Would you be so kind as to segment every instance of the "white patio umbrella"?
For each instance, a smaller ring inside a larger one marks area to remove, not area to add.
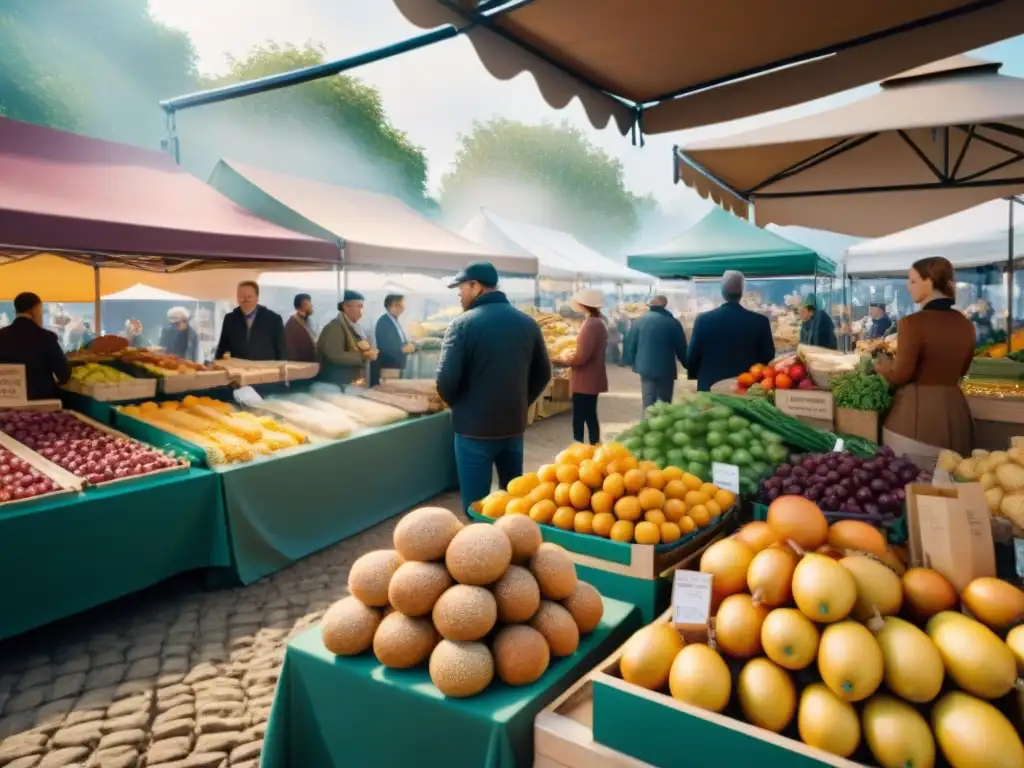
[[[1000,64],[962,56],[923,67],[883,82],[881,92],[833,110],[719,139],[677,147],[674,159],[677,179],[744,219],[753,205],[756,224],[800,225],[860,236],[882,236],[995,199],[1012,196],[1024,190],[1024,79],[999,75]]]

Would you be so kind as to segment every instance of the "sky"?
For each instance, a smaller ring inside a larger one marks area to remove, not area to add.
[[[622,161],[627,186],[636,194],[653,194],[665,211],[695,218],[710,205],[684,186],[672,184],[671,146],[691,139],[720,136],[831,108],[871,94],[877,86],[866,86],[792,108],[733,122],[647,138],[645,147],[635,147],[614,129],[595,130],[576,101],[560,112],[545,103],[529,73],[505,82],[494,79],[481,65],[469,42],[461,37],[350,71],[353,75],[378,88],[392,123],[424,149],[429,162],[431,191],[436,193],[441,177],[454,160],[459,133],[468,130],[473,121],[498,116],[528,122],[567,120],[586,132],[591,141]],[[387,45],[423,32],[403,18],[390,0],[364,1],[308,0],[149,0],[151,11],[161,22],[188,32],[196,48],[202,74],[218,74],[227,70],[226,54],[242,58],[252,47],[270,40],[299,45],[311,40],[323,44],[330,58],[342,58]],[[981,49],[974,54],[1004,62],[1003,74],[1024,76],[1024,37]]]

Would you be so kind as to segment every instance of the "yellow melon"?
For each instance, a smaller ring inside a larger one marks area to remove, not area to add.
[[[665,686],[668,681],[670,671],[677,654],[684,646],[684,642],[679,632],[669,624],[653,624],[639,630],[622,646],[619,664],[619,668],[623,679],[632,684],[652,690],[657,690]]]

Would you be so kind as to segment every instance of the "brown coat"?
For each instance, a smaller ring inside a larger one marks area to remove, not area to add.
[[[301,362],[316,362],[316,340],[309,328],[308,321],[299,319],[294,313],[284,325],[286,347],[288,355],[287,360]]]
[[[967,401],[958,384],[970,367],[975,349],[975,329],[970,321],[953,308],[950,300],[937,300],[929,303],[920,311],[898,321],[898,349],[893,369],[884,375],[897,389],[893,405],[885,421],[884,428],[903,437],[940,449],[951,449],[967,456],[973,448],[973,421]]]
[[[572,393],[596,395],[608,391],[608,383],[606,363],[606,353],[608,341],[608,329],[601,317],[588,317],[582,325],[577,338],[576,354],[566,363],[573,369]]]

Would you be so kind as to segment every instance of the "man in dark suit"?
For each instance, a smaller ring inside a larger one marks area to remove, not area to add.
[[[14,305],[17,316],[9,326],[0,330],[0,363],[24,365],[27,397],[32,400],[57,398],[57,384],[63,385],[70,380],[70,366],[55,333],[42,327],[43,315],[43,306],[39,295],[25,292],[15,296]]]
[[[648,312],[636,320],[626,337],[623,347],[623,362],[640,376],[642,400],[644,410],[657,401],[671,402],[675,383],[678,377],[677,359],[684,366],[687,358],[687,342],[682,324],[667,310],[667,297],[658,294],[651,299]]]
[[[379,353],[378,359],[371,364],[371,386],[375,386],[382,380],[401,378],[407,362],[407,355],[415,351],[415,345],[410,342],[400,323],[400,317],[404,311],[404,296],[396,294],[389,294],[384,299],[385,312],[378,320],[375,327],[374,340]]]
[[[237,307],[224,318],[220,339],[214,356],[218,359],[226,356],[249,360],[286,360],[286,348],[283,319],[278,314],[259,303],[259,285],[253,281],[244,281],[238,284],[236,291]]]
[[[723,274],[722,285],[723,304],[714,310],[698,315],[695,321],[686,366],[690,378],[697,378],[699,391],[708,391],[713,384],[746,372],[754,364],[766,364],[774,358],[775,350],[770,321],[766,317],[742,307],[740,303],[744,290],[744,275],[737,271],[728,271]]]

